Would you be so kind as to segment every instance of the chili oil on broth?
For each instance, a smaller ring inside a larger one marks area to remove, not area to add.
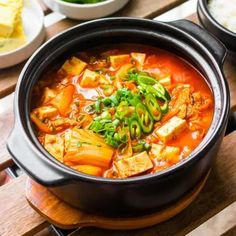
[[[68,166],[76,170],[87,174],[109,178],[125,178],[157,172],[176,164],[189,155],[203,139],[209,128],[212,120],[214,103],[212,93],[205,79],[196,69],[183,59],[167,51],[147,46],[127,44],[123,45],[115,45],[100,49],[94,49],[76,54],[55,70],[49,71],[38,83],[35,87],[31,120],[33,121],[38,139],[48,152],[58,160]],[[137,103],[145,104],[147,125],[150,119],[153,123],[151,129],[145,132],[141,125],[142,121],[137,118]],[[147,83],[153,83],[153,78],[158,85],[151,85],[154,89],[163,90],[159,97],[156,93],[147,89]],[[154,100],[149,99],[150,107],[155,106],[152,111],[148,108],[146,97],[149,93]],[[167,103],[168,111],[155,109],[156,101],[162,109]],[[136,97],[131,99],[129,91],[134,95],[139,94],[140,100]],[[169,101],[164,95],[165,91],[170,95]],[[161,114],[162,119],[158,120],[158,110]],[[99,128],[100,123],[106,124]]]

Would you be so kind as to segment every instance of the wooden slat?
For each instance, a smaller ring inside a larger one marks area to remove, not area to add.
[[[49,14],[51,11],[44,3],[42,0],[37,0],[43,11],[45,15]]]
[[[13,162],[6,148],[6,144],[7,138],[13,126],[13,119],[14,121],[13,114],[13,104],[9,104],[9,108],[7,111],[0,115],[0,131],[1,129],[0,137],[0,171],[8,167],[13,164]]]
[[[117,16],[130,16],[135,17],[148,18],[150,19],[155,17],[161,14],[166,11],[167,11],[179,5],[188,0],[130,0],[130,2],[121,10],[114,15]]]
[[[75,20],[69,19],[64,19],[52,25],[47,28],[46,29],[46,40],[50,39],[51,38],[57,34],[67,29],[80,23],[80,22]]]
[[[160,1],[154,0],[133,0],[128,3],[126,7],[118,13],[116,13],[116,16],[130,16],[137,17],[150,18],[158,15],[187,0],[165,0]],[[0,98],[4,97],[14,91],[17,80],[24,63],[19,65],[5,70],[1,70],[0,77]],[[47,33],[47,39],[64,30],[81,22],[79,21],[64,19],[51,26],[46,29]],[[41,2],[43,9],[47,14],[48,10]]]
[[[13,165],[14,164],[13,160],[9,154],[3,154],[5,155],[1,155],[0,160],[0,171],[2,171],[7,168]]]
[[[235,226],[236,226],[236,219],[235,221],[236,213],[236,202],[235,202],[230,205],[211,218],[195,229],[186,235],[186,236],[190,236],[209,235],[215,235],[216,231],[217,233],[217,235],[222,235],[229,231]]]
[[[224,64],[224,69],[225,77],[226,77],[229,84],[230,89],[231,103],[231,107],[236,106],[236,65],[235,63],[236,59],[236,55],[230,54],[228,54],[226,60],[226,62]]]
[[[236,224],[234,227],[230,229],[221,236],[235,236],[236,234]]]
[[[25,63],[22,63],[18,65],[10,68],[0,70],[0,98],[2,98],[6,96],[12,92],[14,91],[17,80],[21,70],[24,64]]]
[[[0,216],[0,236],[7,236],[12,235],[10,236],[27,235],[33,235],[40,231],[49,224],[37,214],[28,204],[25,198],[25,190],[24,185],[25,187],[26,176],[24,175],[1,187],[0,196],[1,211]]]
[[[81,230],[79,235],[116,236],[127,236],[152,236],[157,234],[160,235],[184,235],[198,226],[236,200],[236,161],[235,157],[236,151],[236,131],[224,138],[223,143],[218,154],[217,160],[213,168],[205,187],[196,200],[184,211],[170,220],[161,224],[146,229],[131,231],[119,231],[105,230],[93,228],[86,228]],[[33,233],[47,226],[46,222],[30,208],[25,198],[25,183],[26,177],[23,176],[0,188],[1,217],[0,218],[0,235],[20,235],[24,232],[33,235]],[[6,204],[1,204],[5,202]]]

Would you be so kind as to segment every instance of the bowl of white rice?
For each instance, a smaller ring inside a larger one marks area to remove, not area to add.
[[[198,4],[197,11],[200,22],[207,30],[213,34],[224,43],[227,48],[232,51],[236,52],[236,0],[198,0]]]

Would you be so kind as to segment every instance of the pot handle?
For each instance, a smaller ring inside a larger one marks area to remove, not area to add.
[[[184,31],[185,32],[190,34],[199,41],[207,47],[219,64],[223,64],[226,54],[227,51],[224,45],[215,37],[198,25],[188,20],[178,20],[176,21],[168,22],[168,24],[172,25]]]
[[[69,177],[68,179],[65,174],[64,176],[55,169],[54,169],[46,162],[50,162],[50,160],[42,160],[39,154],[39,151],[28,143],[29,142],[24,135],[22,128],[16,122],[14,127],[7,141],[7,148],[12,157],[16,164],[22,168],[32,179],[39,183],[47,187],[54,187],[58,186],[63,185],[69,181]]]

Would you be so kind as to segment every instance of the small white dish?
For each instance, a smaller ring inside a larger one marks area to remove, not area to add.
[[[22,14],[22,17],[24,30],[26,37],[27,42],[25,44],[18,48],[14,50],[4,53],[0,53],[0,69],[6,68],[20,63],[30,57],[36,49],[40,46],[43,41],[45,36],[44,19],[44,15],[42,10],[40,6],[37,1],[38,0],[24,0],[24,6]]]
[[[99,18],[110,15],[122,8],[129,0],[107,0],[102,2],[90,4],[81,4],[71,3],[60,0],[43,0],[46,5],[52,10],[60,13],[68,17],[73,19],[84,20]]]

